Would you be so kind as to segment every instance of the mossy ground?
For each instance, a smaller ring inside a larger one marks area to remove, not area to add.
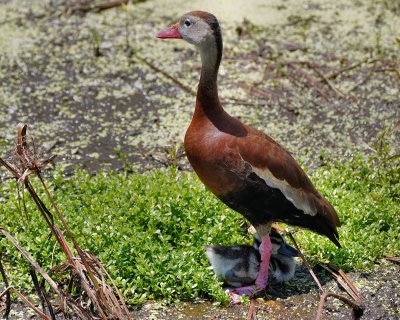
[[[221,20],[224,39],[224,57],[220,72],[220,94],[228,111],[271,135],[301,159],[320,189],[343,213],[343,219],[359,225],[358,233],[351,234],[348,223],[341,230],[347,248],[339,253],[324,242],[322,251],[312,242],[322,240],[304,232],[301,237],[303,244],[315,259],[327,258],[341,263],[346,268],[368,269],[374,260],[386,253],[398,254],[396,232],[385,219],[378,224],[385,237],[367,228],[372,219],[385,216],[395,221],[399,211],[391,202],[398,203],[398,189],[391,189],[379,174],[366,176],[360,171],[354,179],[346,180],[352,173],[348,164],[357,150],[376,159],[368,164],[382,163],[383,157],[399,153],[400,85],[399,65],[400,57],[400,9],[395,1],[320,0],[254,1],[237,1],[234,7],[230,1],[148,1],[95,13],[66,15],[64,9],[71,2],[62,0],[43,1],[3,0],[0,4],[0,146],[2,157],[15,141],[15,126],[20,120],[28,124],[37,144],[60,156],[57,165],[70,173],[75,165],[94,171],[100,168],[119,169],[128,165],[134,171],[174,164],[188,169],[185,157],[178,157],[183,135],[192,115],[194,96],[142,62],[141,57],[193,90],[197,84],[200,58],[193,48],[179,41],[165,42],[154,39],[154,34],[160,29],[169,25],[184,12],[194,9],[213,11]],[[214,294],[197,285],[186,298],[192,298],[199,292],[206,296],[219,293],[216,282]],[[325,168],[339,178],[329,181],[323,174]],[[365,243],[372,256],[358,256]],[[147,296],[142,299],[131,292],[131,299],[136,302],[155,297]],[[379,316],[391,318],[390,308],[383,309]],[[243,234],[237,231],[231,240],[243,241]],[[212,275],[201,265],[197,272],[206,272],[205,280]],[[373,233],[375,241],[370,241],[363,229]],[[221,233],[216,232],[212,241],[220,242]],[[102,255],[101,250],[93,243],[91,249]],[[201,246],[208,241],[202,240],[196,252],[200,255]],[[82,229],[82,234],[93,233],[93,229]],[[120,279],[124,289],[129,284]],[[195,260],[205,264],[204,257]],[[359,220],[353,218],[356,213],[360,214]],[[305,296],[306,302],[314,297]]]
[[[209,267],[204,250],[205,246],[211,244],[235,244],[252,242],[247,232],[248,223],[239,215],[225,206],[207,191],[193,173],[184,172],[171,168],[157,169],[143,174],[99,172],[93,177],[83,170],[66,179],[61,171],[53,172],[51,188],[55,200],[65,215],[69,225],[81,246],[91,251],[103,262],[130,303],[137,305],[150,300],[169,302],[185,300],[211,299],[216,302],[226,302],[227,297]],[[327,240],[310,232],[296,230],[295,237],[308,258],[314,262],[329,262],[346,270],[364,271],[366,276],[385,255],[391,256],[400,254],[400,202],[400,172],[395,162],[389,160],[385,163],[380,159],[357,156],[344,163],[333,163],[316,169],[311,177],[322,192],[327,195],[340,214],[342,225],[339,232],[343,249],[337,249]],[[35,208],[33,201],[26,201],[28,217],[22,214],[16,190],[16,183],[10,180],[0,188],[0,216],[2,223],[33,256],[35,260],[47,270],[61,262],[64,258],[62,253],[56,250],[55,239],[47,240],[48,232],[43,219]],[[274,289],[283,298],[276,303],[284,315],[300,309],[302,313],[311,312],[306,308],[300,307],[303,295],[311,291],[311,296],[306,294],[306,300],[316,302],[311,278],[304,269],[298,269],[295,279]],[[14,248],[5,238],[0,241],[11,283],[18,288],[30,288],[28,269]],[[379,314],[398,315],[397,311],[385,308],[385,304],[398,307],[400,303],[399,296],[386,294],[379,306]],[[375,288],[365,277],[357,277],[355,284],[372,299]],[[324,283],[330,278],[321,271],[317,274]],[[387,270],[381,270],[381,277],[396,268],[387,266]],[[333,308],[333,315],[341,314],[341,309]],[[398,284],[398,277],[393,277],[391,286]],[[290,312],[286,309],[288,304],[293,304]],[[325,285],[332,290],[332,282]],[[276,300],[276,294],[268,297]],[[264,311],[269,315],[270,308]],[[289,302],[284,299],[290,297]]]

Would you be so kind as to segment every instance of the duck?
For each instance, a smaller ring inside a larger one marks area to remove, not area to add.
[[[327,199],[319,193],[307,175],[293,157],[290,152],[262,131],[245,124],[225,111],[218,96],[218,71],[222,59],[223,45],[221,30],[218,20],[213,14],[202,11],[192,11],[183,15],[176,23],[158,32],[155,36],[160,39],[182,39],[198,49],[201,59],[201,69],[193,116],[184,138],[185,153],[194,171],[206,187],[210,191],[226,205],[240,214],[254,226],[262,240],[259,249],[261,259],[255,284],[236,288],[234,293],[239,296],[251,296],[263,294],[267,285],[268,279],[269,264],[273,248],[270,237],[272,223],[278,222],[310,230],[326,237],[340,248],[338,229],[340,222],[337,212]]]
[[[253,245],[240,245],[230,246],[212,245],[206,247],[206,255],[217,277],[224,281],[225,284],[231,287],[243,287],[254,283],[259,271],[261,257],[259,251],[261,240],[257,232],[254,238]],[[288,281],[294,277],[296,264],[294,257],[298,257],[298,251],[286,243],[282,236],[272,227],[270,236],[273,249],[271,255],[269,266],[269,276],[268,283],[280,283]]]

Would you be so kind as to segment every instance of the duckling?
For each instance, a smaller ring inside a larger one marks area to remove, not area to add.
[[[222,246],[215,245],[206,247],[206,254],[217,276],[223,280],[225,284],[234,287],[240,287],[253,284],[257,277],[260,267],[261,256],[259,252],[259,248],[261,243],[261,238],[257,233],[255,236],[253,246],[248,245]],[[275,229],[271,229],[271,241],[273,249],[269,265],[269,283],[278,283],[291,280],[294,276],[296,262],[294,258],[298,255],[298,251],[286,243],[283,238]]]
[[[226,284],[233,287],[241,287],[247,285],[253,284],[259,272],[259,266],[261,258],[259,251],[252,246],[248,245],[224,246],[213,245],[206,247],[206,254],[218,278],[221,278],[224,282]]]

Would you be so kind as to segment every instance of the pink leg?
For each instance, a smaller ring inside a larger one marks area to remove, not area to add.
[[[238,303],[240,296],[244,295],[248,296],[252,296],[263,291],[267,285],[268,279],[269,264],[272,251],[272,246],[271,241],[269,235],[263,236],[261,244],[259,248],[260,253],[261,257],[260,269],[255,282],[255,286],[249,286],[232,289],[229,294],[233,302],[234,303]]]
[[[262,239],[262,242],[259,248],[260,253],[261,257],[260,269],[257,277],[255,282],[257,287],[263,290],[264,290],[267,285],[268,279],[269,264],[272,251],[272,244],[269,235],[265,235]]]

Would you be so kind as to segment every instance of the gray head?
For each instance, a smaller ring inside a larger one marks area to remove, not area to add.
[[[203,62],[217,62],[213,67],[218,67],[222,56],[222,38],[219,24],[217,18],[210,13],[202,11],[193,11],[185,14],[180,18],[178,22],[172,25],[172,26],[157,33],[156,37],[163,39],[182,39],[199,48]]]
[[[180,18],[178,22],[172,25],[172,26],[157,33],[156,37],[163,39],[182,39],[196,46],[201,46],[210,41],[215,41],[215,38],[221,35],[219,24],[217,18],[212,14],[202,11],[193,11],[185,14]]]

